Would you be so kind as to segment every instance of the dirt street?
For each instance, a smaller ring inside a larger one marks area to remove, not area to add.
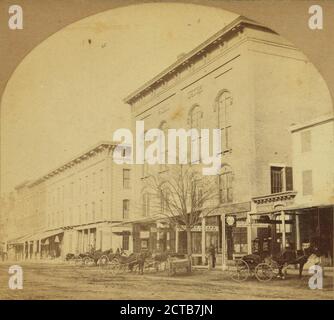
[[[9,275],[8,270],[10,264],[0,264],[0,299],[313,299],[334,299],[333,282],[332,274],[325,276],[322,290],[310,290],[308,284],[309,276],[304,270],[304,276],[300,281],[295,274],[288,275],[286,280],[275,279],[269,282],[262,283],[253,278],[241,283],[237,283],[230,279],[228,273],[219,270],[211,271],[194,271],[191,275],[179,274],[169,278],[165,272],[149,273],[142,275],[127,273],[113,275],[107,270],[102,270],[97,267],[88,267],[49,263],[22,263],[24,281],[22,290],[12,290],[8,288]]]

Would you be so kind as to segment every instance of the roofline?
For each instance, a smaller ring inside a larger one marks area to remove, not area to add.
[[[291,125],[289,129],[290,129],[291,133],[305,129],[309,128],[310,127],[315,126],[326,123],[332,121],[334,121],[334,114],[332,113],[330,113],[313,119],[303,123],[295,124]]]
[[[100,141],[85,151],[72,158],[68,161],[59,166],[54,169],[49,171],[45,174],[38,178],[34,180],[29,182],[30,183],[26,185],[29,187],[38,184],[44,180],[47,179],[55,174],[59,171],[63,171],[73,163],[76,162],[82,158],[82,160],[87,157],[91,153],[103,146],[115,146],[118,144],[117,143],[110,141]]]
[[[250,25],[259,27],[264,28],[268,31],[275,33],[277,33],[261,24],[247,18],[243,16],[240,16],[228,24],[222,29],[216,33],[208,39],[183,56],[179,59],[174,62],[173,64],[166,68],[156,76],[150,80],[143,84],[143,85],[123,99],[124,102],[130,104],[133,99],[152,85],[158,82],[164,76],[175,71],[175,69],[187,62],[191,58],[203,50],[215,41],[219,40],[224,36],[235,28],[242,24],[246,25]]]

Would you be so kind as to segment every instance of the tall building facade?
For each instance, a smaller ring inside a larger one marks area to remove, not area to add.
[[[17,187],[15,205],[9,213],[10,219],[7,224],[11,238],[8,239],[9,255],[18,259],[63,257],[68,253],[80,253],[92,250],[102,250],[122,248],[127,251],[132,251],[131,233],[129,228],[118,224],[130,219],[131,191],[131,167],[114,163],[113,152],[116,145],[110,142],[101,142],[68,162],[36,180],[29,182]]]
[[[296,194],[293,183],[290,124],[311,119],[316,113],[320,115],[330,112],[332,107],[329,93],[326,86],[315,69],[301,52],[290,43],[271,30],[246,18],[240,17],[187,54],[181,56],[175,63],[125,98],[125,102],[131,106],[133,130],[136,126],[136,121],[144,121],[145,129],[158,128],[167,134],[168,128],[212,128],[220,128],[222,136],[222,157],[221,170],[217,178],[217,187],[220,193],[220,209],[218,213],[203,220],[202,225],[193,229],[192,244],[193,256],[198,258],[199,263],[204,263],[208,246],[212,243],[218,248],[219,260],[225,260],[261,249],[264,241],[271,241],[270,247],[275,247],[274,242],[287,242],[282,234],[273,239],[276,229],[271,222],[281,215],[280,205],[286,206],[292,202]],[[136,170],[135,201],[142,204],[135,215],[143,217],[156,214],[150,208],[149,194],[145,193],[145,180],[151,168],[147,163]],[[139,249],[142,244],[152,250],[157,250],[156,239],[164,235],[156,225],[142,230],[148,240],[139,239]],[[184,232],[177,230],[173,237],[176,251],[186,251],[186,240]],[[226,225],[226,216],[232,215],[237,223],[231,226]],[[168,173],[168,166],[162,166],[159,174]],[[166,234],[165,238],[171,240],[171,235]]]

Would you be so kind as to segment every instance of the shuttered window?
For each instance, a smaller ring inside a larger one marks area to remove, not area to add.
[[[271,193],[279,193],[283,191],[283,172],[282,167],[271,167]]]

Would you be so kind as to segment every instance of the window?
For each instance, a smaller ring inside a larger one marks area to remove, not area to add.
[[[126,199],[124,200],[123,201],[123,219],[129,219],[129,214],[130,204],[130,200]]]
[[[100,214],[99,218],[102,219],[103,219],[103,201],[101,198],[100,203]]]
[[[285,191],[292,191],[293,189],[293,174],[292,167],[282,167],[272,166],[271,169],[271,193],[279,193]]]
[[[283,168],[281,167],[271,167],[271,193],[279,193],[283,191]]]
[[[95,191],[95,185],[96,181],[95,172],[93,172],[92,175],[92,190]]]
[[[167,211],[168,211],[168,201],[170,194],[168,189],[162,187],[160,193],[160,198],[161,212],[164,213]]]
[[[219,95],[217,99],[218,115],[218,125],[221,130],[222,148],[223,152],[227,150],[231,149],[231,113],[232,99],[231,95],[228,91],[224,91],[223,93]]]
[[[144,193],[142,197],[143,211],[143,216],[148,216],[149,214],[149,208],[150,202],[150,198],[148,193]]]
[[[229,203],[233,202],[233,174],[231,168],[228,166],[224,166],[220,175],[219,174],[219,179],[218,184],[219,182],[219,187],[220,203]]]
[[[85,204],[85,223],[89,222],[88,221],[88,204]]]
[[[302,172],[302,179],[303,191],[303,195],[312,195],[313,191],[312,174],[312,170],[307,170]]]
[[[234,253],[247,253],[248,246],[247,243],[247,228],[245,227],[233,227],[232,231],[233,237],[233,245]]]
[[[130,169],[123,169],[123,188],[125,189],[129,189],[130,187]]]
[[[128,234],[124,234],[122,240],[122,249],[125,250],[129,250],[129,236]]]
[[[164,142],[160,147],[160,149],[162,153],[160,156],[161,161],[165,163],[160,164],[160,171],[164,171],[167,170],[168,155],[167,146],[168,127],[166,121],[162,121],[160,124],[159,129],[162,130],[162,131],[164,135]]]
[[[104,178],[103,173],[103,169],[100,169],[100,189],[104,188],[103,187],[103,182]]]
[[[309,130],[307,131],[303,131],[300,133],[301,141],[301,152],[306,152],[311,151],[311,131]]]
[[[92,221],[95,221],[95,202],[92,202]]]
[[[195,105],[191,110],[189,116],[190,124],[190,128],[199,129],[201,129],[202,125],[202,113],[200,107],[197,105]]]

